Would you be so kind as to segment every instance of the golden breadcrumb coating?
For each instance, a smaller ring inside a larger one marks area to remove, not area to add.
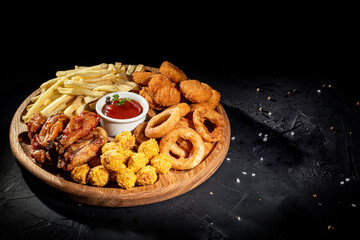
[[[122,146],[117,142],[109,142],[105,144],[102,148],[102,153],[105,153],[106,151],[115,149],[122,148]]]
[[[70,177],[76,182],[82,184],[87,184],[88,180],[87,178],[90,170],[90,168],[88,164],[82,164],[84,165],[76,166],[71,172]]]
[[[130,131],[125,131],[123,132],[122,132],[115,137],[115,142],[119,143],[124,149],[126,149],[131,150],[135,145],[135,138]]]
[[[161,153],[153,157],[150,161],[150,165],[154,167],[158,173],[164,174],[168,172],[170,169],[172,165],[172,163],[170,157],[167,155]]]
[[[128,168],[133,170],[134,172],[138,172],[141,168],[145,166],[149,163],[149,159],[146,154],[142,153],[135,153],[129,158],[128,163]]]
[[[136,184],[139,185],[149,185],[153,184],[157,181],[158,177],[155,168],[149,165],[147,165],[139,170],[136,175],[137,177]]]
[[[102,166],[98,166],[91,169],[88,175],[88,179],[91,185],[100,187],[104,186],[108,183],[109,179],[109,173],[107,169],[104,166],[100,165]]]
[[[157,141],[153,138],[151,138],[151,139],[140,144],[140,146],[138,148],[138,152],[146,154],[149,159],[151,159],[151,158],[159,153],[159,147]]]
[[[109,150],[100,156],[101,162],[102,164],[107,170],[112,171],[118,172],[120,169],[125,167],[126,159],[124,152],[125,151],[118,151],[118,149],[112,149],[114,150]]]
[[[135,172],[131,169],[127,168],[124,168],[119,171],[116,176],[116,181],[120,187],[128,189],[134,187],[136,182],[137,176],[136,178]]]

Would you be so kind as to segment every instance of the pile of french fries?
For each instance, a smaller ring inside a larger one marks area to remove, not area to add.
[[[94,110],[97,100],[108,93],[120,91],[138,90],[139,86],[130,79],[134,71],[145,71],[145,66],[141,64],[137,65],[130,65],[126,66],[121,64],[119,61],[114,64],[108,64],[104,63],[97,65],[88,67],[76,66],[71,70],[56,72],[56,77],[44,83],[40,86],[41,92],[39,95],[31,99],[32,103],[27,106],[27,113],[22,117],[26,124],[35,113],[41,113],[43,116],[48,117],[60,111],[69,116],[77,115],[84,110]]]

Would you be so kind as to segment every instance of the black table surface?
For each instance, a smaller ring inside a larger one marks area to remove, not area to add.
[[[119,50],[112,54],[106,49],[97,50],[94,55],[80,55],[87,50],[71,55],[74,49],[63,52],[55,46],[37,55],[38,49],[31,49],[30,44],[20,49],[19,56],[24,60],[22,64],[12,64],[5,84],[0,88],[2,108],[6,110],[1,119],[0,178],[0,239],[304,239],[335,239],[347,233],[356,233],[359,225],[360,193],[360,129],[359,125],[360,115],[360,95],[351,80],[357,76],[349,73],[355,65],[339,54],[332,56],[325,47],[320,49],[315,46],[310,51],[293,47],[269,50],[270,46],[259,48],[236,48],[232,46],[217,50],[212,56],[211,47],[181,51],[173,48],[145,50],[137,55],[128,50]],[[22,101],[45,81],[55,76],[56,70],[72,69],[75,65],[92,65],[103,62],[112,63],[116,61],[132,64],[142,64],[157,67],[165,60],[169,60],[182,69],[191,78],[206,82],[221,93],[221,103],[225,108],[231,124],[231,136],[230,147],[225,160],[220,167],[209,179],[193,190],[172,199],[148,205],[123,208],[106,208],[86,205],[71,201],[62,193],[43,183],[22,167],[12,154],[8,141],[9,126],[13,115]],[[36,61],[31,61],[34,56],[38,57]]]

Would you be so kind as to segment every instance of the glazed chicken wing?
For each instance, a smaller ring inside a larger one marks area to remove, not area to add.
[[[28,127],[28,134],[32,144],[31,149],[31,156],[39,163],[43,163],[47,159],[51,164],[53,161],[52,153],[55,149],[56,139],[65,127],[69,120],[69,118],[61,112],[50,117],[46,120],[42,115],[36,114],[30,119]]]
[[[58,153],[60,154],[64,153],[67,147],[68,147],[79,139],[85,136],[93,129],[98,125],[100,119],[99,115],[92,112],[84,111],[77,116],[75,116],[71,118],[69,123],[64,130],[61,136],[60,136]]]
[[[107,142],[108,138],[106,131],[100,127],[96,127],[85,136],[79,139],[75,142],[68,146],[64,153],[64,155],[59,158],[58,168],[62,168],[67,171],[71,171],[74,167],[79,166],[87,162],[94,157],[99,154],[99,151],[101,151],[101,147]]]

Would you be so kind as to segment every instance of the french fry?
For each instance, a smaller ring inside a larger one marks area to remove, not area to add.
[[[51,97],[57,89],[58,88],[63,85],[64,82],[66,78],[61,78],[53,85],[42,94],[41,95],[31,108],[28,111],[24,117],[23,115],[23,119],[26,124],[32,116],[33,114],[37,113],[45,101]]]
[[[40,88],[42,89],[46,89],[45,90],[49,88],[56,83],[59,79],[60,78],[54,78],[52,79],[51,79],[47,81],[42,84],[41,84]]]
[[[64,110],[64,114],[68,115],[66,116],[71,116],[71,115],[82,102],[82,101],[84,97],[82,96],[77,96],[73,102]]]
[[[141,71],[145,71],[146,69],[144,65],[142,64],[138,64],[140,65],[137,65],[134,71],[134,72]]]
[[[40,111],[40,113],[44,116],[48,117],[53,114],[51,113],[57,112],[55,111],[60,105],[65,104],[69,101],[73,98],[72,96],[68,95],[62,95],[62,96],[51,102],[50,104]],[[64,109],[67,106],[65,105]]]
[[[136,65],[129,65],[126,71],[127,76],[128,75],[133,75],[131,74],[135,71]]]
[[[60,93],[70,95],[83,95],[95,97],[100,97],[106,94],[104,93],[106,92],[94,91],[88,89],[82,88],[69,88],[59,87],[58,90]]]
[[[95,84],[87,83],[71,80],[67,80],[64,82],[64,86],[68,88],[72,88],[70,87],[76,88],[76,87],[89,89],[93,89],[98,87],[101,85]]]
[[[99,70],[103,70],[108,68],[108,64],[104,63],[96,65],[89,67],[83,67],[81,66],[74,69],[73,70],[59,71],[56,72],[56,76],[59,77],[66,76],[70,78],[71,77],[75,76],[76,75],[80,75],[77,73],[81,73],[79,74],[86,72]]]

